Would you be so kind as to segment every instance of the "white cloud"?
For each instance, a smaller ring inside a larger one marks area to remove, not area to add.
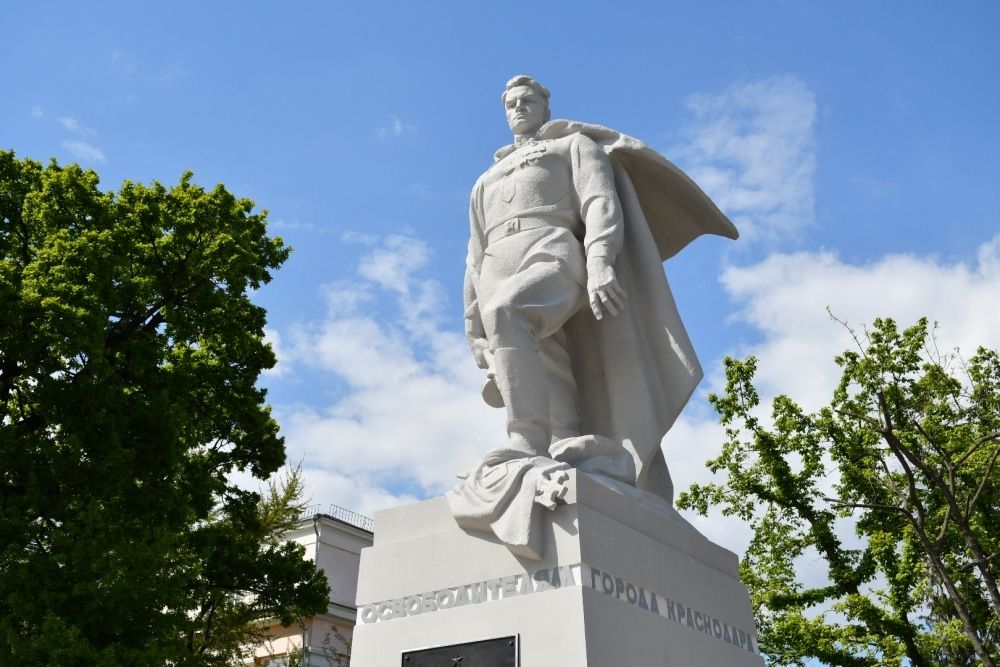
[[[393,493],[385,490],[381,485],[382,481],[368,474],[345,474],[317,467],[303,468],[303,477],[306,493],[310,504],[319,505],[322,512],[331,505],[337,505],[370,517],[378,510],[417,501],[417,496],[405,493]]]
[[[264,328],[264,341],[271,346],[277,360],[275,366],[262,372],[265,376],[280,377],[287,375],[289,367],[288,359],[289,355],[284,348],[280,334],[276,329]]]
[[[77,120],[71,117],[61,117],[59,120],[60,124],[66,129],[75,132],[80,130],[80,126]]]
[[[170,86],[176,83],[184,77],[184,70],[175,65],[162,70],[155,78],[154,82],[158,85],[166,87]]]
[[[380,240],[379,236],[372,234],[368,234],[352,230],[350,230],[341,234],[341,240],[346,243],[355,244],[371,247],[377,245]]]
[[[106,161],[106,157],[102,150],[90,141],[97,135],[95,129],[82,125],[76,118],[69,116],[62,116],[57,119],[59,124],[66,130],[78,136],[80,139],[71,139],[63,141],[61,145],[66,150],[74,157],[79,160],[92,163]]]
[[[316,502],[333,503],[366,512],[407,499],[441,494],[456,482],[455,475],[473,464],[478,457],[505,440],[502,412],[488,408],[479,396],[483,373],[476,368],[460,330],[460,323],[442,320],[446,303],[440,283],[425,276],[431,255],[426,243],[411,237],[395,236],[373,241],[358,264],[357,275],[323,287],[328,307],[324,319],[297,326],[275,338],[281,342],[281,361],[328,374],[329,380],[345,389],[326,405],[278,406],[290,460],[302,459],[310,493]]]
[[[979,272],[985,277],[994,278],[1000,277],[1000,234],[988,242],[981,245],[978,249],[977,256]]]
[[[405,133],[409,133],[416,129],[414,125],[405,122],[395,115],[390,115],[390,122],[386,125],[375,128],[374,133],[381,140],[386,140],[400,137]]]
[[[358,273],[363,277],[373,282],[384,289],[390,290],[401,296],[409,295],[413,281],[413,274],[424,267],[428,259],[429,249],[425,243],[416,242],[410,237],[394,235],[387,238],[382,246],[376,248],[360,262]]]
[[[1000,292],[1000,236],[980,246],[976,264],[946,263],[934,258],[902,254],[889,256],[866,264],[848,264],[829,251],[775,254],[752,266],[727,268],[722,278],[726,291],[740,303],[737,316],[763,334],[763,340],[738,352],[758,355],[760,389],[768,394],[788,393],[811,409],[827,401],[839,374],[832,357],[853,344],[850,334],[827,315],[827,305],[835,316],[859,330],[877,317],[892,317],[901,326],[908,326],[923,316],[939,323],[938,336],[942,350],[958,347],[970,354],[980,345],[1000,347],[1000,310],[996,306]]]
[[[114,50],[110,55],[112,69],[117,75],[125,77],[130,76],[136,72],[137,67],[128,54],[120,50]]]
[[[469,194],[465,191],[448,191],[432,189],[420,184],[412,184],[406,187],[406,192],[424,201],[442,201],[453,202],[457,204],[462,204],[464,209],[468,204]]]
[[[887,179],[862,176],[855,176],[850,178],[850,182],[863,192],[871,196],[879,198],[890,196],[898,192],[900,187],[899,183],[895,181]]]
[[[734,84],[717,94],[699,94],[688,97],[687,106],[696,119],[685,133],[685,143],[673,150],[679,163],[690,175],[734,221],[746,238],[782,238],[814,222],[814,194],[816,101],[814,95],[804,83],[792,76],[779,76],[756,81]]]
[[[102,162],[106,161],[105,154],[97,147],[87,142],[74,140],[62,141],[62,147],[68,151],[76,158],[84,161],[93,162]]]
[[[42,118],[44,115],[44,111],[40,106],[36,105],[32,107],[30,114],[34,118]]]
[[[68,116],[59,117],[58,121],[63,127],[65,129],[85,138],[91,138],[96,137],[96,131],[92,128],[81,125],[76,118]]]
[[[278,231],[302,231],[323,234],[328,233],[330,230],[312,222],[287,221],[282,219],[268,221],[269,228]]]

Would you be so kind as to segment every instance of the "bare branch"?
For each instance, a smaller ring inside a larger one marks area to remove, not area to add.
[[[876,419],[869,416],[870,415],[861,414],[833,408],[833,411],[837,414],[842,417],[853,419],[863,422],[871,426],[877,426],[881,423]]]
[[[991,474],[1000,454],[1000,446],[996,446],[992,454],[975,493],[968,500],[966,506],[966,516],[968,517],[971,513],[972,509],[983,491],[988,481],[990,481],[992,476]],[[999,433],[993,435],[1000,435]]]
[[[982,437],[973,444],[966,452],[961,455],[956,463],[956,467],[961,466],[964,462],[967,459],[978,450],[978,448],[992,440],[1000,439],[1000,431],[996,431]]]
[[[847,330],[855,342],[859,350],[864,352],[865,348],[858,337],[854,329],[850,327],[846,320],[841,319],[834,315],[831,307],[827,304],[826,309],[831,319],[832,319],[838,323]]]
[[[942,545],[950,523],[952,509],[950,505],[947,505],[941,528],[935,541],[935,546],[939,549]]]
[[[935,439],[930,436],[919,422],[915,420],[914,424],[916,428],[928,443],[942,459],[946,467],[950,472],[952,468],[947,452],[937,443]]]
[[[831,503],[847,507],[865,509],[875,509],[899,512],[910,517],[910,513],[904,508],[898,506],[876,503],[861,503],[845,501],[835,497],[823,496],[823,499]]]

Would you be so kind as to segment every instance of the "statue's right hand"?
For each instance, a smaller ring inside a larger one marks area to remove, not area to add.
[[[477,366],[482,369],[486,369],[489,368],[489,362],[487,356],[489,349],[489,344],[487,338],[476,338],[470,340],[470,344]]]
[[[613,317],[623,310],[628,297],[618,280],[613,266],[603,257],[595,257],[587,259],[588,275],[587,287],[590,305],[596,319],[601,320],[606,310]]]

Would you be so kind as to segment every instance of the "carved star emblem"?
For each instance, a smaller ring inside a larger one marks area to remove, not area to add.
[[[452,659],[452,664],[457,666],[461,665],[464,659],[465,658],[457,655],[456,656],[456,657]]]

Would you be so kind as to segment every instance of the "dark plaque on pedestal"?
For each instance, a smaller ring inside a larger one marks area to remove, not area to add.
[[[402,658],[402,667],[518,667],[517,651],[517,636],[499,638],[404,652]]]

